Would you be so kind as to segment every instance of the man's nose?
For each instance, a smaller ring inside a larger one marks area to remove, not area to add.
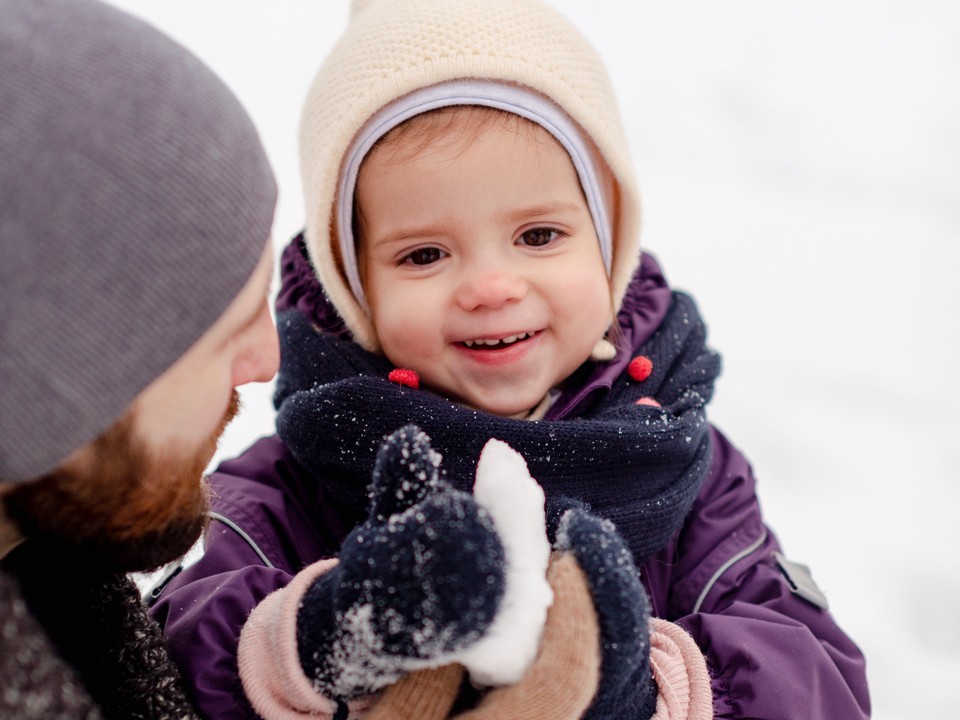
[[[232,383],[235,388],[251,382],[266,382],[272,379],[278,370],[280,357],[278,335],[266,301],[265,301],[255,321],[248,329],[246,336],[243,340],[244,344],[234,362]]]

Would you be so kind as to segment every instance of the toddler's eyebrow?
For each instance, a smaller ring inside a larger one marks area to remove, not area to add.
[[[424,238],[444,236],[450,234],[450,229],[447,225],[439,224],[434,225],[418,226],[401,228],[392,231],[375,240],[372,244],[378,247],[401,241],[409,240],[413,238]]]
[[[586,211],[586,207],[572,202],[562,201],[556,201],[518,208],[509,211],[503,214],[503,219],[509,222],[518,222],[526,219],[557,214],[574,214]]]
[[[561,201],[556,201],[521,207],[508,210],[501,215],[501,221],[508,223],[517,223],[540,217],[561,214],[569,215],[588,212],[585,207],[573,202]],[[379,247],[402,241],[413,239],[448,236],[452,231],[447,224],[431,224],[433,225],[402,227],[391,231],[372,242],[372,246]]]

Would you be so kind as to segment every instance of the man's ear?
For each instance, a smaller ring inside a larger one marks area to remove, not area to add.
[[[0,559],[4,558],[11,551],[25,539],[17,524],[8,516],[4,499],[17,485],[9,483],[0,483]]]

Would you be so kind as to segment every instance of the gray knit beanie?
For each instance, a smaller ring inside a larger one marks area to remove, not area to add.
[[[140,391],[165,371],[215,322],[248,281],[269,236],[276,199],[275,181],[253,124],[231,92],[194,55],[143,22],[95,0],[0,0],[0,482],[26,481],[46,473],[113,424]]]

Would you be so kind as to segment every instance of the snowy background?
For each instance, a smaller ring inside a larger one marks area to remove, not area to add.
[[[610,67],[626,120],[645,204],[644,246],[658,254],[673,285],[694,291],[725,365],[711,417],[753,459],[765,514],[792,559],[810,564],[842,624],[867,653],[876,719],[960,718],[960,415],[960,279],[960,4],[951,0],[689,0],[669,3],[628,0],[554,1],[597,45]],[[114,0],[182,41],[223,76],[253,114],[278,175],[282,194],[273,233],[278,249],[300,229],[303,216],[295,142],[299,106],[313,73],[347,21],[347,0]],[[235,454],[273,427],[269,387],[245,391],[245,411],[225,437],[220,456]]]

